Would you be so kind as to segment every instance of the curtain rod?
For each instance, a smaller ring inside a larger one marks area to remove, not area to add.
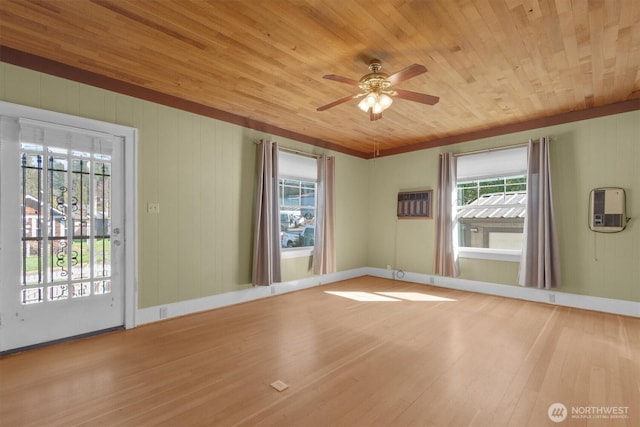
[[[460,157],[468,155],[480,154],[483,153],[503,150],[507,149],[516,148],[527,146],[528,146],[528,142],[524,143],[522,143],[509,145],[500,147],[495,147],[466,152],[462,153],[454,153],[453,156],[456,157]]]
[[[279,150],[308,157],[317,159],[318,158],[322,157],[322,155],[318,154],[314,154],[298,150],[291,148],[280,146],[279,145]],[[256,145],[258,145],[262,143],[262,141],[255,141]]]
[[[318,158],[322,157],[322,155],[310,153],[286,147],[279,147],[279,150],[291,153],[305,156],[313,158]]]

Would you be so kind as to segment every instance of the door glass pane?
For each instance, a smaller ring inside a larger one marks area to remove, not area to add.
[[[51,282],[67,281],[69,274],[68,249],[67,239],[68,235],[68,201],[69,197],[68,190],[68,167],[67,150],[53,147],[49,147],[48,168],[48,202],[49,206],[48,219],[48,259],[49,273],[47,279]],[[50,301],[53,294],[49,293]]]
[[[106,294],[111,292],[111,282],[110,280],[107,280],[103,281],[98,281],[94,282],[94,294],[98,295],[101,294]]]
[[[105,161],[97,161],[95,165],[94,190],[93,191],[94,197],[95,215],[94,219],[95,229],[94,258],[94,271],[95,277],[103,277],[110,276],[111,252],[111,164]],[[103,160],[110,160],[105,156],[95,156]],[[105,293],[103,288],[101,293]]]
[[[68,287],[65,283],[65,285],[60,285],[50,286],[48,289],[48,301],[54,301],[63,300],[68,298]]]
[[[43,294],[45,289],[41,287],[30,287],[21,289],[21,304],[32,304],[42,302],[45,300]]]
[[[25,287],[42,284],[44,279],[44,267],[42,262],[43,246],[42,234],[44,209],[42,189],[43,183],[43,158],[41,154],[34,153],[30,150],[21,152],[21,181],[22,219],[21,285]],[[25,292],[22,297],[23,301],[31,303],[40,302],[42,297],[41,293],[35,292]]]
[[[90,210],[91,212],[90,183],[91,179],[90,174],[90,161],[82,159],[72,159],[72,186],[71,207],[73,227],[73,247],[71,253],[72,279],[84,279],[90,277],[89,242],[91,221]],[[74,156],[83,153],[73,152]]]
[[[111,157],[106,155],[49,146],[45,144],[25,143],[21,144],[21,187],[20,194],[22,202],[21,282],[20,299],[22,304],[49,302],[108,294],[111,290]]]
[[[78,298],[85,297],[90,295],[90,287],[91,289],[90,283],[86,282],[82,282],[84,283],[77,283],[73,284],[73,290],[72,297],[74,298]]]

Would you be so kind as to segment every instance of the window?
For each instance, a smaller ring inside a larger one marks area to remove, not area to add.
[[[316,209],[317,163],[315,158],[279,151],[279,194],[280,216],[280,235],[282,252],[294,251],[302,255],[298,249],[305,248],[304,256],[314,247],[314,240]]]
[[[526,212],[526,187],[527,147],[513,148],[459,156],[458,161],[456,190],[457,194],[458,244],[461,257],[487,258],[518,261],[522,246],[523,229]]]

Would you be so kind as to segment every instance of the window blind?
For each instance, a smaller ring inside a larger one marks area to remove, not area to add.
[[[119,137],[104,133],[45,122],[21,118],[19,119],[20,131],[20,141],[24,143],[43,144],[45,140],[47,145],[66,149],[72,146],[102,154],[107,154],[111,152],[113,143],[118,140]]]
[[[460,182],[491,178],[525,175],[527,171],[527,146],[518,147],[466,155],[460,155],[457,159],[457,180]]]
[[[279,176],[282,178],[313,182],[317,182],[317,161],[315,158],[279,151],[278,165],[279,171]]]

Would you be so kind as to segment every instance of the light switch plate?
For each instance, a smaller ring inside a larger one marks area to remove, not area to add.
[[[159,214],[160,205],[156,202],[157,203],[148,203],[147,208],[147,212],[150,214]]]

